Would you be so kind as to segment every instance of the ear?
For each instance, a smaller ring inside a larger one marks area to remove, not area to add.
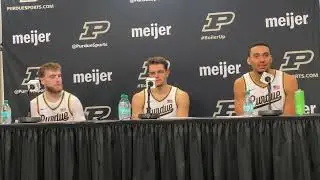
[[[167,69],[167,78],[170,74],[170,69]]]
[[[41,85],[44,85],[44,78],[39,78]]]
[[[249,57],[247,59],[247,64],[250,65],[251,65],[251,63]]]

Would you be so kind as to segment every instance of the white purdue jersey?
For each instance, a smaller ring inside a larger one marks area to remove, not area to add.
[[[247,73],[243,75],[243,77],[245,82],[246,90],[251,90],[250,95],[251,97],[254,101],[254,114],[257,115],[259,110],[268,110],[268,104],[270,97],[269,99],[268,92],[268,87],[263,88],[257,85],[251,78],[249,73]],[[274,79],[271,83],[271,108],[274,110],[284,110],[285,96],[283,81],[283,72],[276,70]]]
[[[62,94],[61,99],[55,103],[48,102],[45,98],[43,93],[41,94],[31,101],[31,116],[34,117],[40,117],[43,122],[61,121],[80,120],[85,120],[85,119],[81,103],[78,98],[71,94],[63,90]]]
[[[164,118],[175,117],[176,117],[177,109],[176,99],[176,95],[177,87],[175,87],[171,86],[171,89],[169,93],[164,99],[160,100],[155,99],[151,93],[150,97],[150,101],[151,113],[155,113],[160,114],[160,119]],[[144,92],[145,96],[144,111],[145,114],[147,111],[147,91],[145,88]]]

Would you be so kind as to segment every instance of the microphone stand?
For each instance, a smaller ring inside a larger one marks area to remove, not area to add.
[[[146,109],[148,114],[152,113],[151,112],[150,101],[151,89],[149,86],[147,89],[147,108]]]
[[[268,91],[269,100],[268,105],[268,110],[269,110],[273,109],[271,107],[271,84],[272,83],[268,82],[268,87],[267,85]]]
[[[268,81],[268,87],[267,85],[268,93],[269,100],[268,103],[268,110],[260,110],[258,113],[258,115],[263,116],[278,116],[282,114],[283,113],[282,110],[272,110],[271,103],[271,79],[270,77],[266,77],[265,80],[267,83]]]
[[[31,114],[30,109],[29,107],[28,113],[26,117],[18,117],[17,119],[19,123],[36,123],[41,121],[41,118],[39,117],[31,117]],[[32,85],[29,85],[28,88],[27,95],[29,103],[30,105],[30,103],[33,98],[31,95],[31,90],[30,86]]]
[[[138,118],[143,119],[157,119],[161,116],[159,114],[155,113],[151,113],[150,100],[151,90],[151,86],[153,86],[153,82],[149,81],[151,82],[148,82],[147,89],[147,109],[146,107],[147,113],[145,114],[140,114],[139,113]]]

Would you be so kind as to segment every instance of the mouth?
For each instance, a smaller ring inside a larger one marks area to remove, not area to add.
[[[267,65],[258,65],[258,69],[266,69],[267,67]]]

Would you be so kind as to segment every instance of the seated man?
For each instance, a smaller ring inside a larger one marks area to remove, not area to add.
[[[267,100],[268,91],[267,84],[260,81],[262,74],[265,72],[273,75],[275,77],[271,83],[271,104],[272,110],[282,110],[284,115],[295,115],[294,100],[294,94],[298,87],[298,84],[295,76],[290,75],[279,70],[271,69],[272,60],[271,51],[269,45],[265,43],[258,43],[249,47],[248,54],[247,62],[251,67],[252,71],[245,74],[234,82],[234,89],[235,111],[237,115],[243,115],[243,106],[245,99],[245,91],[250,90],[251,97],[254,101],[254,110],[253,114],[257,115],[259,110],[268,110],[268,104],[269,100]]]
[[[150,101],[151,113],[155,113],[160,114],[160,118],[179,117],[188,117],[189,111],[189,97],[187,93],[176,87],[167,84],[167,79],[170,73],[170,71],[168,67],[168,63],[166,59],[162,57],[150,57],[147,63],[148,73],[149,77],[155,78],[157,80],[155,82],[156,88],[152,88],[151,91]],[[145,89],[140,92],[134,95],[132,99],[132,119],[138,119],[138,115],[147,112],[146,107],[147,109],[147,89]]]
[[[45,89],[44,93],[41,94],[35,98],[30,102],[31,117],[40,117],[42,122],[55,121],[74,121],[72,120],[78,121],[85,120],[85,118],[82,105],[79,99],[75,96],[63,90],[63,87],[61,73],[61,66],[57,63],[50,62],[41,66],[38,73],[41,83]]]

